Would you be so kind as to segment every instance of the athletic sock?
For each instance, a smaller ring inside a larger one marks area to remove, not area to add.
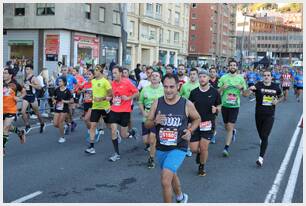
[[[114,139],[116,140],[112,140],[112,141],[114,148],[115,152],[119,155],[119,151],[118,142],[118,138]]]
[[[94,143],[90,143],[90,148],[94,148]]]
[[[229,149],[229,145],[225,145],[224,149],[228,150]]]
[[[6,144],[7,144],[9,135],[7,135],[3,134],[3,148],[5,148]]]

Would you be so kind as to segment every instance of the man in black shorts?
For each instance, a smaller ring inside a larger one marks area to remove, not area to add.
[[[114,66],[112,71],[114,79],[112,82],[113,97],[109,119],[109,123],[111,124],[111,130],[112,140],[115,152],[115,154],[108,159],[114,162],[120,159],[119,147],[118,145],[119,135],[117,130],[119,124],[121,127],[120,137],[127,138],[135,132],[131,130],[128,132],[128,124],[130,120],[131,110],[131,100],[138,96],[138,89],[134,86],[130,80],[126,78],[122,78],[123,68],[118,65]]]
[[[215,121],[216,113],[221,110],[221,99],[220,95],[216,89],[210,86],[209,81],[210,77],[208,72],[204,70],[199,72],[199,80],[200,86],[192,91],[191,92],[189,99],[194,105],[201,117],[201,122],[198,128],[194,132],[190,141],[190,146],[191,150],[197,154],[196,162],[199,164],[198,173],[199,176],[205,176],[206,174],[204,167],[208,158],[208,148],[210,141],[214,134],[215,126]]]
[[[25,77],[24,82],[22,93],[23,100],[22,105],[22,117],[25,123],[25,131],[27,135],[29,133],[31,129],[27,113],[28,108],[30,104],[34,112],[37,116],[40,123],[40,133],[44,132],[45,125],[39,111],[37,97],[36,99],[35,93],[35,89],[41,89],[41,88],[40,84],[35,76],[34,77],[33,70],[33,66],[29,64],[25,66],[26,79]]]

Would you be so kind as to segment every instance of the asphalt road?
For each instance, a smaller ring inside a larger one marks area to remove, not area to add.
[[[36,196],[23,202],[32,203],[118,203],[158,203],[162,202],[160,179],[160,170],[158,166],[154,169],[147,169],[146,164],[148,155],[143,149],[142,138],[125,140],[120,144],[121,158],[118,162],[109,162],[108,158],[113,152],[113,147],[110,138],[110,134],[107,130],[101,141],[95,146],[97,154],[91,156],[84,153],[86,146],[85,137],[86,131],[83,123],[78,121],[78,126],[75,132],[68,136],[66,143],[62,144],[57,143],[59,132],[52,126],[47,127],[43,134],[39,134],[38,129],[32,130],[28,136],[26,144],[20,145],[17,136],[12,136],[8,144],[7,154],[3,161],[3,201],[8,203],[33,193],[40,191]],[[198,203],[263,203],[272,186],[283,160],[303,110],[302,103],[297,103],[292,93],[288,102],[282,103],[277,107],[274,126],[269,140],[269,144],[263,168],[257,168],[255,162],[259,154],[259,138],[256,130],[254,112],[255,102],[243,97],[236,128],[238,129],[237,140],[230,148],[230,158],[222,157],[225,133],[220,115],[217,120],[217,144],[209,146],[209,158],[206,166],[207,176],[203,177],[197,177],[197,166],[194,161],[195,157],[186,158],[178,173],[180,177],[183,191],[189,194],[189,202]],[[297,150],[303,131],[301,130],[298,137],[286,171],[279,186],[279,190],[276,197],[275,202],[281,202],[286,188]],[[292,202],[303,203],[303,164],[301,164],[293,196]],[[140,133],[141,117],[136,107],[133,116],[134,125]]]

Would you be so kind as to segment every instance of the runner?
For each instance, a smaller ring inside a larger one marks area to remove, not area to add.
[[[150,77],[153,71],[153,68],[151,67],[147,67],[145,71],[146,77],[145,79],[141,79],[139,83],[137,89],[138,87],[139,92],[145,87],[149,85],[150,83]]]
[[[295,91],[296,95],[296,98],[299,103],[300,101],[300,96],[303,92],[303,69],[301,68],[299,69],[298,69],[297,73],[294,78],[294,80],[295,84],[294,82],[296,93]]]
[[[229,73],[223,76],[219,79],[219,83],[218,85],[222,100],[222,114],[224,125],[225,123],[226,135],[225,146],[223,152],[224,157],[229,157],[229,147],[232,141],[235,141],[236,135],[235,123],[237,119],[239,111],[240,103],[240,99],[241,91],[243,91],[243,95],[247,97],[247,90],[246,83],[244,79],[241,75],[237,74],[237,62],[233,59],[229,61]]]
[[[17,110],[17,102],[19,99],[17,96],[17,91],[20,92],[22,91],[22,87],[17,83],[17,81],[12,79],[13,77],[14,72],[12,69],[8,68],[4,68],[3,73],[3,154],[5,157],[5,150],[9,137],[9,133],[12,132],[17,134],[20,140],[21,145],[22,144],[26,142],[25,130],[21,130],[12,124],[16,116]]]
[[[218,85],[219,81],[219,79],[217,75],[217,71],[215,67],[213,66],[209,69],[210,77],[209,82],[212,87],[218,90],[219,89]],[[214,130],[213,133],[213,137],[211,139],[210,143],[215,144],[216,144],[216,137],[217,133],[216,126],[216,121],[215,123],[215,127],[212,129]],[[218,114],[219,113],[215,113],[217,119]]]
[[[278,84],[272,82],[272,76],[270,71],[266,70],[264,73],[264,81],[256,83],[255,86],[251,86],[249,89],[255,92],[256,100],[255,118],[256,122],[256,126],[261,142],[259,158],[257,159],[256,164],[261,167],[263,164],[263,159],[267,148],[268,142],[268,138],[273,126],[274,121],[275,109],[275,105],[276,105],[283,100],[282,92]]]
[[[280,72],[278,67],[276,67],[272,76],[273,78],[273,82],[277,84],[280,84],[280,82],[282,74]]]
[[[65,77],[59,77],[58,79],[58,83],[59,87],[55,89],[55,94],[53,98],[53,102],[55,106],[55,112],[53,121],[54,127],[58,128],[60,133],[60,137],[58,141],[60,143],[64,143],[66,140],[64,136],[64,122],[69,112],[69,104],[73,103],[72,95],[66,86],[67,85],[67,81]]]
[[[173,65],[169,64],[166,66],[166,74],[170,74],[168,73],[173,74],[174,70]]]
[[[109,118],[110,106],[110,102],[111,98],[112,90],[111,86],[108,80],[104,77],[103,73],[103,69],[101,66],[97,65],[95,68],[94,73],[95,79],[92,79],[91,84],[92,82],[92,106],[90,118],[90,142],[89,147],[84,151],[87,153],[91,154],[95,154],[96,152],[94,146],[95,138],[96,134],[97,124],[102,116],[104,120],[104,121],[107,125],[109,123],[108,118]]]
[[[216,113],[221,110],[221,99],[220,95],[216,89],[210,86],[209,82],[210,78],[209,74],[206,70],[199,71],[199,80],[200,86],[192,91],[191,92],[189,99],[194,104],[196,109],[201,117],[201,121],[200,125],[195,132],[194,132],[190,141],[190,145],[192,152],[197,153],[196,162],[199,164],[198,173],[199,176],[205,176],[206,172],[204,168],[208,158],[208,148],[210,141],[214,134],[215,128],[215,123]]]
[[[109,122],[111,125],[111,132],[112,140],[115,152],[115,154],[108,159],[114,162],[120,159],[120,155],[119,151],[118,140],[119,136],[127,139],[130,135],[135,136],[135,132],[133,129],[128,132],[128,123],[130,119],[131,111],[131,103],[132,99],[138,96],[138,91],[136,87],[127,79],[122,77],[122,71],[123,73],[121,66],[114,66],[112,71],[114,78],[113,83],[112,81],[113,96],[110,114],[109,115]],[[117,131],[118,125],[122,127],[119,135]]]
[[[178,67],[178,71],[177,75],[179,79],[179,92],[181,89],[182,85],[188,81],[188,77],[186,76],[186,72],[185,65],[183,64],[179,64]]]
[[[180,96],[184,97],[184,98],[188,99],[191,91],[196,88],[199,87],[198,74],[198,70],[196,68],[192,68],[190,71],[190,73],[189,80],[185,83],[182,86],[180,90]],[[188,145],[187,156],[190,157],[192,156],[192,152],[189,146]]]
[[[41,89],[41,88],[40,84],[36,78],[33,73],[33,66],[29,64],[25,65],[25,70],[26,78],[24,79],[24,83],[22,93],[23,100],[22,103],[22,117],[24,121],[26,126],[25,129],[26,134],[28,134],[29,133],[31,129],[27,113],[27,108],[28,110],[29,105],[31,105],[32,109],[38,118],[38,119],[40,123],[40,133],[44,132],[45,126],[44,122],[39,112],[38,103],[37,99],[35,95],[35,89]]]
[[[290,88],[291,84],[292,76],[290,73],[289,75],[288,68],[284,68],[284,72],[281,77],[281,83],[284,95],[284,100],[285,102],[288,98],[288,92]]]
[[[188,81],[182,85],[181,89],[179,93],[181,94],[179,95],[185,98],[188,99],[191,91],[196,88],[199,87],[198,74],[198,70],[196,68],[192,68],[190,71],[189,81]]]
[[[130,82],[136,87],[137,87],[137,81],[134,81],[134,79],[131,79],[129,76],[129,70],[127,68],[123,68],[123,70],[122,77],[125,78],[129,79]],[[128,125],[128,130],[132,130],[132,128],[135,132],[136,130],[136,128],[133,128],[132,125],[132,115],[130,115],[130,119]],[[134,99],[132,99],[131,104],[131,112],[133,111],[134,105]],[[134,136],[130,135],[129,138],[136,138],[136,136]]]
[[[147,165],[148,168],[154,168],[155,166],[155,162],[154,160],[156,148],[155,149],[156,144],[156,140],[155,133],[156,135],[155,127],[148,129],[144,127],[144,122],[145,122],[149,112],[151,108],[151,106],[154,101],[155,100],[164,95],[164,90],[162,86],[163,85],[160,85],[162,75],[161,72],[155,71],[154,70],[151,76],[151,85],[150,85],[146,87],[140,92],[139,103],[139,108],[143,116],[142,129],[142,135],[144,143],[146,146],[145,150],[149,151],[149,157]]]
[[[60,77],[65,77],[67,82],[66,88],[70,91],[72,96],[75,97],[75,95],[74,86],[77,85],[77,81],[73,75],[69,74],[68,73],[68,68],[65,66],[64,65],[61,69],[61,73],[62,73]],[[74,130],[77,124],[72,120],[72,113],[73,108],[72,104],[69,104],[69,112],[66,119],[66,123],[67,123],[65,126],[65,134],[69,134],[70,127],[71,127],[71,131],[75,131]],[[57,77],[56,81],[56,85],[59,86],[58,82],[59,80]]]
[[[182,192],[179,178],[177,174],[177,171],[185,159],[188,143],[191,137],[191,133],[197,128],[200,122],[200,117],[193,104],[188,100],[179,96],[178,93],[179,81],[177,77],[172,74],[166,74],[163,80],[164,90],[164,97],[160,97],[159,99],[154,101],[146,121],[145,123],[145,127],[150,129],[156,126],[156,154],[162,170],[161,173],[161,181],[163,192],[163,198],[165,203],[172,203],[172,189],[175,193],[177,202],[182,203],[187,203],[188,199],[188,195]],[[192,119],[191,126],[187,130],[188,118]]]

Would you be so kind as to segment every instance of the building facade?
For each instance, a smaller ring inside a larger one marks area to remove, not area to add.
[[[291,59],[298,58],[302,58],[303,48],[303,34],[302,29],[298,27],[288,26],[284,21],[282,17],[278,16],[264,16],[256,14],[251,18],[249,14],[246,18],[240,12],[237,16],[237,35],[236,48],[237,48],[235,57],[240,61],[242,52],[243,58],[243,64],[249,64],[255,61],[257,61],[265,56],[268,56],[274,60],[274,64],[282,61],[282,59],[287,59],[290,64]],[[243,24],[244,26],[244,33],[243,30]]]
[[[27,59],[32,60],[35,74],[43,68],[47,68],[51,72],[55,69],[58,61],[68,66],[73,66],[83,64],[91,64],[104,63],[109,64],[112,60],[118,63],[121,63],[120,54],[120,39],[121,35],[120,22],[119,4],[100,4],[78,3],[63,4],[47,3],[6,3],[4,6],[4,17],[3,21],[4,29],[3,60],[5,62],[11,59]]]
[[[194,65],[200,64],[198,65],[206,64],[210,65],[214,64],[219,65],[226,65],[228,59],[234,56],[236,44],[235,36],[236,12],[236,4],[217,3],[213,4],[203,3],[198,3],[200,4],[192,3],[190,10],[189,44],[188,51],[189,51],[188,60],[189,64]]]
[[[176,66],[181,63],[185,64],[187,58],[189,18],[189,4],[180,3],[174,4],[150,3],[129,3],[127,7],[128,13],[128,21],[127,25],[128,31],[127,56],[127,67],[131,69],[135,68],[138,63],[146,65],[151,65],[160,62],[165,65],[172,64]]]

